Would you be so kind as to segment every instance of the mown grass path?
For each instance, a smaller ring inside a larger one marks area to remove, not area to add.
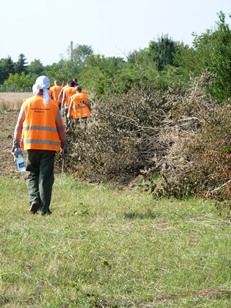
[[[134,189],[117,190],[102,186],[79,183],[68,176],[57,174],[53,192],[52,207],[53,214],[49,216],[30,215],[28,211],[27,193],[24,177],[0,177],[0,307],[7,307],[196,307],[230,307],[231,287],[231,241],[230,222],[224,217],[219,215],[212,202],[195,199],[182,201],[176,200],[154,200],[151,195]]]

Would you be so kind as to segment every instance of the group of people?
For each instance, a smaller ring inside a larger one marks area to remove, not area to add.
[[[58,105],[62,115],[65,118],[66,126],[69,127],[73,124],[78,124],[81,120],[86,121],[89,116],[90,116],[91,112],[91,108],[87,94],[78,83],[76,79],[70,79],[65,86],[60,84],[57,80],[54,81],[54,85],[49,89],[50,96]]]
[[[51,88],[49,78],[45,76],[38,76],[32,89],[33,95],[24,101],[21,107],[14,131],[13,144],[11,151],[15,158],[22,153],[22,149],[27,151],[26,166],[28,173],[26,180],[29,195],[30,211],[33,214],[39,213],[42,215],[51,215],[50,205],[54,178],[54,164],[55,154],[61,150],[61,153],[68,154],[68,145],[66,135],[66,131],[61,113],[66,117],[67,125],[72,121],[76,123],[81,120],[86,120],[90,115],[91,110],[89,105],[87,93],[78,85],[77,80],[69,80],[66,86],[60,86],[57,80]]]

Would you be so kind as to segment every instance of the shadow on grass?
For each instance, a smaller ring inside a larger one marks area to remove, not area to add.
[[[159,214],[149,209],[146,212],[142,213],[136,212],[134,211],[125,213],[124,216],[125,218],[130,219],[154,219],[158,217],[159,215]]]

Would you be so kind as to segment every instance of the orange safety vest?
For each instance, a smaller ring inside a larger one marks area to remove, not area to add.
[[[60,93],[62,89],[62,87],[57,85],[53,86],[52,86],[49,91],[50,93],[50,97],[59,104],[62,102],[59,102],[58,98]]]
[[[23,107],[25,115],[25,119],[23,123],[22,136],[22,148],[26,150],[32,149],[35,150],[43,150],[58,151],[60,148],[60,140],[56,125],[56,118],[58,110],[58,107],[56,102],[50,99],[48,105],[44,104],[44,100],[43,96],[33,96],[24,102]]]
[[[82,93],[78,93],[72,96],[72,106],[71,115],[72,115],[74,119],[78,119],[85,118],[90,116],[90,111],[88,105],[88,98],[86,94],[81,92]]]
[[[74,87],[69,87],[65,90],[64,95],[65,93],[65,101],[64,105],[65,109],[68,109],[70,103],[70,99],[72,95],[76,94],[76,88]]]

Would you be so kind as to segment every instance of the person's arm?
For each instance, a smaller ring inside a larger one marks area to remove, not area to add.
[[[72,117],[71,112],[73,104],[73,101],[71,97],[70,102],[68,109],[68,116],[71,117]]]
[[[52,86],[49,90],[49,94],[51,99],[54,100],[54,97],[53,88]]]
[[[66,135],[62,120],[61,115],[59,110],[57,111],[56,120],[56,125],[60,140],[61,141],[61,145],[66,142]]]
[[[62,96],[61,108],[63,109],[64,107],[65,99],[66,95],[65,92],[67,91],[63,91]]]
[[[25,119],[25,115],[23,105],[20,110],[20,111],[17,121],[14,131],[14,135],[13,137],[14,141],[14,145],[20,147],[20,140],[22,133],[23,123]]]
[[[63,90],[62,88],[58,96],[58,101],[61,105],[62,103]]]
[[[68,143],[67,143],[65,130],[62,120],[61,115],[59,110],[57,111],[56,120],[56,125],[59,136],[61,142],[61,146],[62,152],[63,154],[68,155]]]
[[[22,133],[23,124],[25,117],[24,109],[22,105],[20,111],[14,131],[13,142],[13,143],[12,147],[11,152],[14,156],[14,158],[16,158],[21,154],[22,156],[22,151],[20,141]]]

